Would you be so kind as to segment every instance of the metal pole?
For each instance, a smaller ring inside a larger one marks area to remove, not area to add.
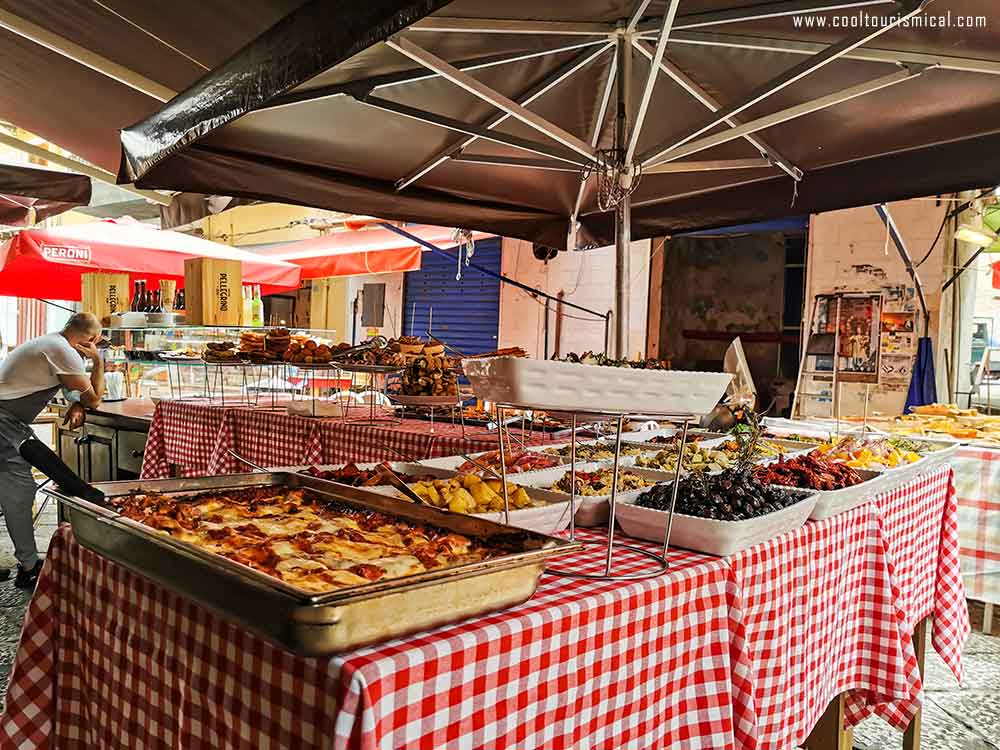
[[[615,323],[614,356],[618,358],[627,358],[629,349],[629,302],[631,219],[631,198],[625,198],[617,207],[615,215],[616,262],[615,271]],[[628,147],[629,135],[629,119],[631,91],[632,51],[629,39],[622,33],[617,40],[616,92],[617,100],[615,123],[615,147],[622,155]]]
[[[570,503],[570,512],[569,535],[570,540],[575,540],[576,484],[576,456],[577,434],[577,414],[575,411],[572,416],[571,448],[571,452],[570,456],[571,460],[571,487],[569,503]]]
[[[509,501],[507,485],[507,478],[506,455],[503,436],[504,428],[504,418],[502,408],[496,404],[496,416],[498,428],[499,450],[499,456],[501,467],[501,479],[502,481],[501,494],[504,506],[504,524],[509,526]]]
[[[550,300],[546,297],[544,308],[544,323],[543,327],[544,339],[544,344],[543,348],[544,354],[543,358],[548,361],[549,357],[549,324]]]
[[[609,505],[608,537],[605,570],[605,576],[610,576],[612,572],[616,508],[620,470],[621,449],[624,413],[618,416],[613,469],[613,481]]]
[[[663,540],[662,555],[665,561],[667,555],[674,517],[676,502],[679,490],[679,483],[681,479],[681,474],[684,455],[690,422],[685,418],[682,429],[681,439],[678,448],[678,453],[675,466],[670,508]]]

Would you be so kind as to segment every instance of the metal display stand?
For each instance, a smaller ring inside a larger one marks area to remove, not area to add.
[[[257,406],[259,393],[251,389],[250,384],[252,380],[252,364],[240,361],[231,363],[204,362],[205,382],[205,392],[209,403],[224,406]],[[234,399],[231,395],[227,402],[226,391],[226,372],[238,369],[240,381],[240,396]]]
[[[402,372],[406,368],[402,366],[394,366],[341,364],[337,367],[344,372],[351,374],[351,391],[355,391],[358,375],[370,375],[370,381],[367,388],[360,391],[362,395],[366,393],[371,395],[366,416],[350,417],[351,404],[347,404],[343,418],[345,422],[364,426],[397,425],[402,424],[403,418],[395,414],[395,406],[391,414],[379,413],[381,406],[378,402],[377,394],[389,399],[386,393],[386,380],[388,375]]]
[[[417,396],[394,393],[388,396],[392,402],[404,408],[408,407],[415,408],[427,408],[430,415],[430,425],[429,430],[431,434],[435,434],[435,411],[439,409],[450,412],[452,416],[452,423],[454,423],[454,412],[458,410],[461,428],[461,436],[465,438],[465,420],[463,406],[463,400],[469,397],[460,393],[446,396]]]
[[[545,572],[565,577],[595,580],[633,580],[657,577],[669,567],[667,556],[689,425],[700,420],[700,416],[693,414],[653,413],[644,409],[643,414],[682,423],[669,512],[661,552],[657,553],[649,550],[615,541],[615,527],[616,505],[619,487],[620,465],[623,425],[631,413],[618,412],[562,410],[572,418],[570,461],[571,487],[569,502],[570,519],[569,536],[571,541],[586,544],[598,544],[602,542],[577,539],[575,518],[576,510],[576,470],[577,424],[579,416],[584,415],[589,418],[596,415],[614,418],[617,422],[612,483],[607,534],[605,571],[601,574],[593,574],[548,567]],[[507,449],[512,444],[509,429],[504,423],[504,410],[509,408],[516,409],[530,409],[537,408],[530,404],[494,403],[498,428],[498,437],[504,511],[504,522],[509,525],[509,504],[507,486],[508,481],[504,432],[507,432]],[[650,559],[656,566],[651,570],[626,574],[613,574],[614,549],[616,548],[625,549]]]
[[[317,380],[324,379],[339,381],[341,372],[340,366],[334,362],[320,363],[298,363],[286,362],[284,379],[291,383],[292,369],[296,370],[298,376],[302,378],[296,389],[292,391],[292,402],[305,401],[310,401],[310,417],[322,417],[316,413],[317,400],[320,399],[321,386],[317,385]],[[338,400],[339,405],[344,408],[343,400]]]
[[[249,363],[241,360],[230,362],[208,362],[204,360],[161,358],[167,372],[172,401],[206,401],[210,404],[224,406],[257,406],[259,402],[260,383],[264,380],[264,368],[273,368],[274,365]],[[203,377],[192,377],[191,388],[195,387],[193,380],[201,380],[202,388],[191,395],[184,395],[185,379],[183,375],[183,368],[199,368]],[[234,371],[238,373],[239,395],[226,395],[226,374]]]

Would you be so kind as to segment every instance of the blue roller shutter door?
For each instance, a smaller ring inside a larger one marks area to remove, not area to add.
[[[461,281],[456,280],[458,265],[457,249],[451,247],[448,258],[430,251],[422,253],[422,269],[405,274],[403,334],[425,336],[430,325],[433,335],[465,354],[472,354],[491,351],[497,348],[500,304],[500,280],[463,265]],[[472,262],[500,274],[501,265],[501,239],[495,237],[476,242],[475,251]]]

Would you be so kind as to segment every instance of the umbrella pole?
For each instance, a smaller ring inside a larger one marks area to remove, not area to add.
[[[631,198],[627,198],[617,207],[615,219],[616,231],[615,313],[615,357],[623,359],[629,357],[629,321],[630,229],[630,208]]]
[[[615,274],[615,321],[614,350],[616,358],[627,358],[629,354],[629,323],[631,216],[631,197],[627,196],[616,206],[615,219],[616,257]],[[615,148],[622,154],[628,146],[628,115],[630,111],[632,58],[631,44],[626,35],[619,35],[617,42],[616,90],[617,100],[615,123]]]

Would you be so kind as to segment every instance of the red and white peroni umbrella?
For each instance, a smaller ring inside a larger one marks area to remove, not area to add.
[[[153,285],[161,279],[175,279],[183,287],[185,259],[201,257],[241,261],[243,282],[249,284],[259,284],[264,294],[299,287],[301,273],[299,266],[237,248],[175,232],[161,230],[133,221],[104,220],[85,224],[22,230],[0,247],[0,295],[68,300],[81,300],[81,275],[90,272],[126,273],[134,279],[143,279]]]

